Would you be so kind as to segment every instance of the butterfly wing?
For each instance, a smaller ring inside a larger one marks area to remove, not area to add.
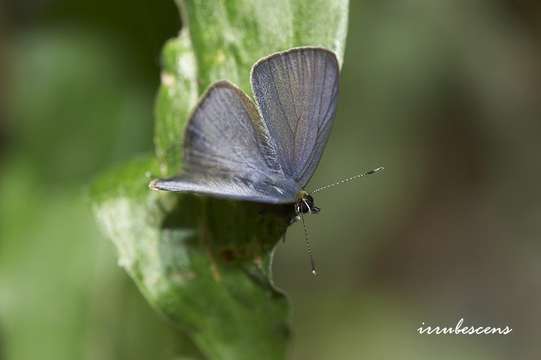
[[[281,168],[287,176],[293,178],[301,187],[305,186],[313,174],[318,164],[329,135],[335,114],[338,91],[339,71],[336,55],[331,51],[320,48],[298,48],[275,54],[261,60],[253,66],[251,78],[253,91],[264,121],[274,142]]]
[[[193,192],[227,198],[269,203],[293,203],[299,189],[295,182],[284,175],[274,147],[269,138],[269,133],[254,104],[240,89],[225,80],[214,84],[203,97],[194,111],[187,126],[184,141],[184,173],[174,178],[152,181],[151,188],[179,192]]]
[[[176,192],[186,192],[207,195],[227,199],[251,201],[263,203],[276,204],[282,204],[293,203],[296,199],[295,195],[298,190],[294,189],[288,190],[284,190],[283,186],[272,184],[264,185],[247,181],[242,175],[235,175],[227,178],[206,174],[198,174],[185,173],[169,179],[164,179],[154,180],[151,184],[151,188],[159,190],[164,190]]]

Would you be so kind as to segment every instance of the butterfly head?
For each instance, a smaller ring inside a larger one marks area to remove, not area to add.
[[[305,191],[300,191],[297,195],[297,199],[295,205],[295,211],[297,215],[309,213],[312,214],[316,214],[320,212],[320,208],[315,206],[313,197]]]

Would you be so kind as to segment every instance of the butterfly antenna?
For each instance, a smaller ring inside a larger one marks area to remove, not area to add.
[[[300,213],[301,221],[303,226],[305,238],[306,247],[310,258],[311,267],[311,271],[314,276],[318,275],[317,274],[315,263],[312,252],[311,245],[309,240],[307,228],[305,223],[304,218],[302,213]]]
[[[312,193],[316,193],[320,191],[328,189],[338,185],[340,185],[365,176],[368,175],[374,174],[384,169],[384,167],[378,167],[378,168],[359,174],[356,175],[348,178],[342,179],[336,182],[316,189],[310,192]]]

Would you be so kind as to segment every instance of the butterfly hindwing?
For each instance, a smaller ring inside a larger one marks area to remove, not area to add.
[[[291,188],[288,192],[284,191],[284,186],[281,186],[279,192],[277,187],[272,189],[266,186],[277,186],[269,184],[256,184],[248,182],[242,176],[226,177],[221,177],[207,174],[193,173],[185,173],[169,179],[155,180],[151,185],[154,189],[171,191],[176,192],[185,192],[208,195],[220,198],[251,201],[256,202],[274,204],[279,204],[292,203],[295,199],[296,188]],[[291,193],[291,197],[285,195]]]

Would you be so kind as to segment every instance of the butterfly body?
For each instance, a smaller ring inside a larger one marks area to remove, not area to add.
[[[184,138],[184,154],[183,171],[180,175],[167,179],[158,179],[151,182],[150,187],[154,189],[178,192],[188,192],[223,198],[273,204],[292,204],[296,215],[319,212],[312,197],[303,190],[315,171],[330,133],[336,109],[339,74],[338,62],[334,53],[323,48],[305,47],[274,54],[260,60],[252,67],[251,80],[255,102],[236,86],[228,81],[220,81],[212,85],[203,96],[189,119]]]

